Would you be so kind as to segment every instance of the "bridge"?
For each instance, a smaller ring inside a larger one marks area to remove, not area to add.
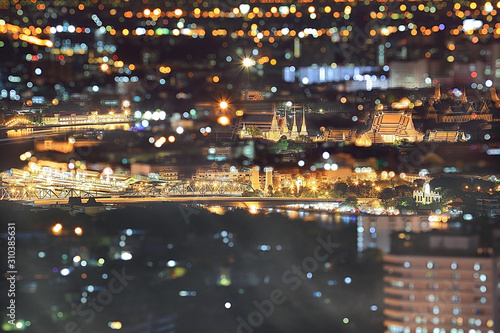
[[[240,197],[245,192],[253,192],[254,190],[251,185],[229,180],[217,180],[195,181],[188,180],[171,182],[163,181],[139,181],[129,185],[110,181],[81,183],[66,180],[57,182],[53,180],[37,182],[30,179],[23,182],[3,182],[0,186],[0,200],[40,200],[63,199],[73,197],[89,198],[93,197],[97,198],[120,197],[154,197],[163,198],[171,196],[236,196]]]

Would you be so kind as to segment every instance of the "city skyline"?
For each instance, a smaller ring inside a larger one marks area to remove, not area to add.
[[[449,1],[234,0],[230,1],[88,0],[7,0],[0,3],[0,227],[2,331],[61,332],[189,333],[193,332],[262,333],[387,332],[394,333],[494,333],[500,330],[500,97],[500,2]]]

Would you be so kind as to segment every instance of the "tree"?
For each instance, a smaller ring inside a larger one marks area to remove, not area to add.
[[[342,182],[339,182],[335,184],[333,189],[333,193],[332,193],[334,197],[345,197],[347,193],[348,189],[348,185],[346,183]]]
[[[399,210],[404,212],[405,210],[408,211],[413,211],[417,209],[417,205],[415,199],[412,197],[408,196],[406,197],[400,197],[396,199],[397,204],[396,205],[396,206]]]
[[[395,192],[393,188],[385,188],[379,193],[378,197],[384,204],[388,204],[395,196]]]
[[[343,204],[341,205],[345,207],[358,208],[358,199],[354,196],[348,196],[345,200]]]
[[[248,127],[247,128],[247,132],[253,137],[261,137],[262,135],[262,130],[259,128],[255,126],[250,126]]]
[[[272,148],[275,152],[284,151],[288,149],[289,145],[289,143],[286,138],[281,138],[279,141],[274,144]]]
[[[413,195],[413,189],[410,187],[406,185],[399,185],[401,186],[396,186],[394,189],[394,196],[397,197],[412,197]]]
[[[274,193],[273,189],[273,186],[271,185],[269,185],[267,191],[270,197],[271,195],[272,197],[273,191]]]

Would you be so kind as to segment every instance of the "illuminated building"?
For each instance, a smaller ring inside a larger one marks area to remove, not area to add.
[[[438,202],[440,201],[440,197],[439,193],[430,190],[430,186],[428,182],[426,181],[423,186],[423,190],[415,190],[413,193],[413,197],[418,204],[429,204],[434,202]]]
[[[493,116],[491,109],[497,102],[497,97],[494,88],[491,92],[491,102],[483,100],[477,101],[469,101],[467,97],[465,89],[462,91],[456,91],[456,95],[460,97],[457,99],[453,97],[445,99],[442,98],[438,99],[434,98],[426,107],[426,114],[425,118],[434,120],[439,123],[462,123],[476,120],[493,121]]]
[[[408,233],[402,239],[397,237],[390,253],[384,256],[385,306],[384,312],[386,319],[384,323],[387,328],[386,332],[399,333],[476,333],[480,332],[493,333],[498,325],[500,315],[498,298],[499,292],[497,285],[499,278],[498,268],[500,264],[499,256],[494,252],[492,247],[479,247],[479,235],[446,234],[433,232],[420,234]],[[498,229],[494,235],[497,241],[500,236]]]
[[[67,112],[55,113],[51,115],[46,115],[42,116],[42,123],[46,125],[63,125],[86,124],[90,124],[118,122],[124,122],[128,121],[128,116],[124,113],[115,113],[111,112],[107,114],[99,114],[98,111],[92,111],[90,115],[84,114],[69,113]]]
[[[462,142],[466,141],[465,133],[463,131],[457,130],[431,130],[430,132],[429,130],[427,137],[427,141],[432,142]]]
[[[195,181],[203,180],[218,181],[233,181],[247,183],[251,183],[251,171],[247,169],[239,170],[237,168],[226,163],[220,167],[215,163],[213,163],[210,168],[199,168],[193,176],[192,179]]]
[[[271,167],[266,167],[265,169],[264,167],[265,177],[265,189],[267,192],[270,186],[273,187],[273,168]]]
[[[356,139],[356,135],[357,137],[356,131],[352,129],[327,129],[327,130],[323,132],[321,136],[320,135],[319,140],[325,141],[344,142],[354,142]]]
[[[308,135],[308,134],[307,130],[306,125],[305,110],[303,108],[303,117],[301,126],[301,130],[299,134],[301,136],[307,137]]]
[[[265,132],[265,136],[268,140],[275,141],[279,141],[281,136],[279,127],[278,126],[278,122],[276,112],[274,111],[270,130],[267,132]]]
[[[290,139],[295,140],[299,135],[297,127],[296,118],[296,112],[294,112],[293,121],[292,129],[290,135]]]
[[[261,186],[260,185],[260,180],[259,175],[260,167],[256,166],[251,169],[251,183],[252,187],[256,190],[260,190]]]
[[[364,133],[373,143],[377,143],[392,144],[398,141],[419,142],[423,140],[424,134],[416,130],[413,124],[411,113],[406,111],[380,111],[375,113],[372,125],[370,130]]]
[[[244,122],[241,131],[240,129],[239,135],[240,139],[252,138],[252,135],[250,135],[246,127],[245,123]]]
[[[284,118],[282,120],[281,127],[281,131],[282,135],[287,136],[285,137],[289,138],[289,132],[286,113],[286,107],[284,113]]]

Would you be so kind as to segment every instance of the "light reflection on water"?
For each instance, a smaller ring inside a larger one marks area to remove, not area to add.
[[[300,209],[278,208],[265,208],[259,211],[262,213],[279,213],[291,219],[299,219],[308,222],[316,222],[322,228],[328,230],[338,230],[348,225],[356,224],[357,219],[356,215],[334,212],[313,212]],[[205,206],[204,208],[211,212],[219,215],[223,215],[229,210],[237,209],[235,207],[217,206]],[[246,209],[250,211],[250,207]]]
[[[90,130],[88,129],[97,130],[122,130],[126,131],[130,129],[130,125],[127,123],[116,123],[118,124],[96,125],[81,125],[58,127],[49,127],[18,129],[9,130],[6,132],[8,138],[15,138],[35,135],[40,134],[46,135],[52,133],[57,133],[72,132],[82,130]]]

